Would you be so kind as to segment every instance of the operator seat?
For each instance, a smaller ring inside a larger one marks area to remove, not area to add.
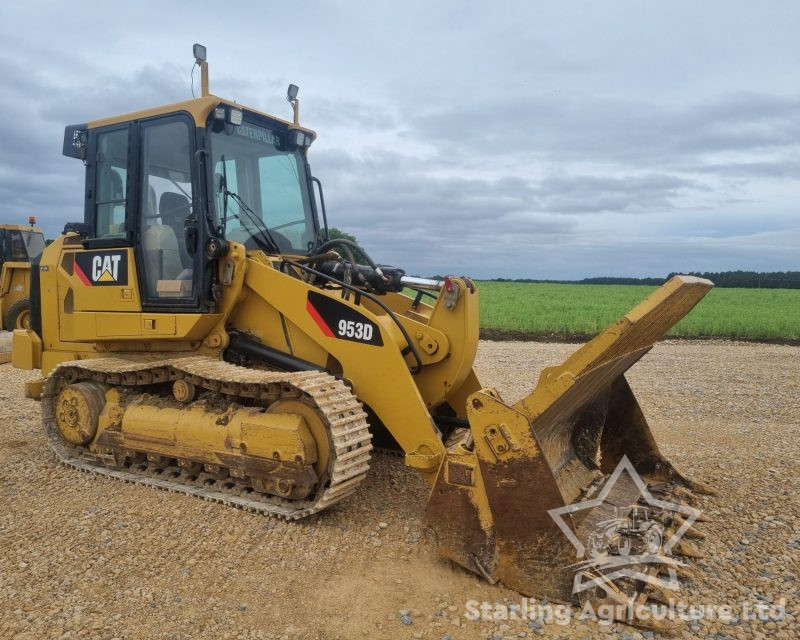
[[[182,228],[183,222],[190,213],[189,199],[181,194],[172,192],[165,192],[160,197],[157,215],[145,213],[145,221],[147,225],[143,234],[143,247],[150,259],[148,273],[148,287],[151,293],[156,293],[158,280],[175,280],[192,279],[192,269],[184,269],[182,257],[186,247],[182,247],[183,233],[180,240],[175,230],[178,225]],[[157,216],[162,224],[151,224]]]
[[[188,197],[182,194],[173,192],[166,192],[161,195],[159,204],[159,208],[162,224],[170,226],[173,230],[178,243],[179,256],[184,270],[191,270],[193,260],[187,250],[185,238],[185,224],[186,220],[191,214],[190,201]]]
[[[107,231],[107,235],[112,236],[118,236],[125,235],[126,228],[125,221],[125,196],[122,178],[118,172],[107,168],[107,174],[110,181],[110,191],[109,200],[117,204],[112,204],[113,210]],[[120,218],[121,222],[114,222]]]

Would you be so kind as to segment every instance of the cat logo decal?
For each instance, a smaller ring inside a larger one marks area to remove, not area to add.
[[[75,258],[75,273],[85,286],[126,286],[128,282],[127,251],[97,251],[77,252]]]

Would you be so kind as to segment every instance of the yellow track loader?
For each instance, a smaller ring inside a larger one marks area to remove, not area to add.
[[[36,259],[46,246],[42,230],[36,226],[36,217],[30,216],[28,226],[13,224],[0,224],[0,328],[7,331],[12,331],[16,328],[30,328],[30,310],[29,296],[31,260]]]
[[[468,277],[448,277],[441,281],[407,277],[402,269],[378,264],[353,241],[329,238],[321,184],[311,174],[306,155],[317,134],[300,124],[297,86],[288,87],[294,119],[282,120],[210,94],[204,48],[196,47],[203,94],[196,99],[66,127],[63,151],[86,164],[85,220],[69,224],[36,262],[32,280],[31,328],[14,331],[13,366],[42,371],[42,378],[27,385],[28,396],[41,399],[44,431],[61,461],[72,467],[145,485],[177,491],[288,519],[300,519],[346,499],[366,476],[372,448],[395,448],[432,486],[426,516],[444,555],[493,582],[499,579],[520,592],[566,602],[585,597],[573,595],[574,549],[564,531],[580,534],[587,518],[571,511],[559,523],[552,513],[585,501],[624,459],[661,495],[673,495],[677,487],[694,487],[661,456],[624,373],[709,291],[710,281],[675,277],[562,364],[544,371],[534,391],[512,406],[480,383],[472,367],[478,343],[478,288]],[[616,603],[634,592],[635,585],[605,587]]]

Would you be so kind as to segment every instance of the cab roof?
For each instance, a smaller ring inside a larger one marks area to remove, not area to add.
[[[43,234],[42,229],[38,227],[29,225],[11,224],[0,224],[0,230],[12,230],[32,232]]]
[[[90,129],[161,115],[182,111],[188,112],[193,118],[197,127],[205,127],[209,115],[213,109],[222,104],[255,113],[287,126],[290,129],[300,130],[316,138],[317,134],[314,130],[297,125],[292,122],[210,94],[209,95],[192,99],[110,117],[89,121],[86,126]]]

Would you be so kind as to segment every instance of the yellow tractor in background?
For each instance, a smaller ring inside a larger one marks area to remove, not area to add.
[[[292,520],[314,514],[351,496],[366,476],[373,447],[398,449],[432,487],[425,516],[443,554],[472,571],[525,593],[564,602],[573,600],[572,546],[548,511],[582,502],[626,456],[638,472],[663,493],[701,487],[682,477],[660,453],[624,373],[713,286],[701,278],[675,277],[560,365],[545,370],[532,393],[512,405],[481,384],[472,367],[478,343],[478,288],[468,276],[431,280],[408,277],[402,269],[379,264],[351,240],[329,238],[321,185],[311,172],[306,155],[317,134],[300,124],[296,85],[287,90],[294,116],[289,122],[210,94],[204,48],[194,46],[202,77],[202,97],[66,127],[63,153],[86,164],[85,220],[72,224],[42,253],[32,277],[31,326],[14,332],[13,365],[42,371],[42,378],[27,384],[26,394],[42,401],[44,433],[61,461],[77,469],[188,494]],[[566,517],[568,528],[578,533],[583,525],[578,513]],[[622,603],[628,592],[623,585],[611,596]]]
[[[37,259],[45,248],[45,240],[42,230],[35,226],[36,220],[34,216],[29,216],[29,226],[10,224],[0,224],[0,308],[0,329],[10,331],[19,328],[26,329],[30,327],[30,305],[29,298],[31,261]]]

